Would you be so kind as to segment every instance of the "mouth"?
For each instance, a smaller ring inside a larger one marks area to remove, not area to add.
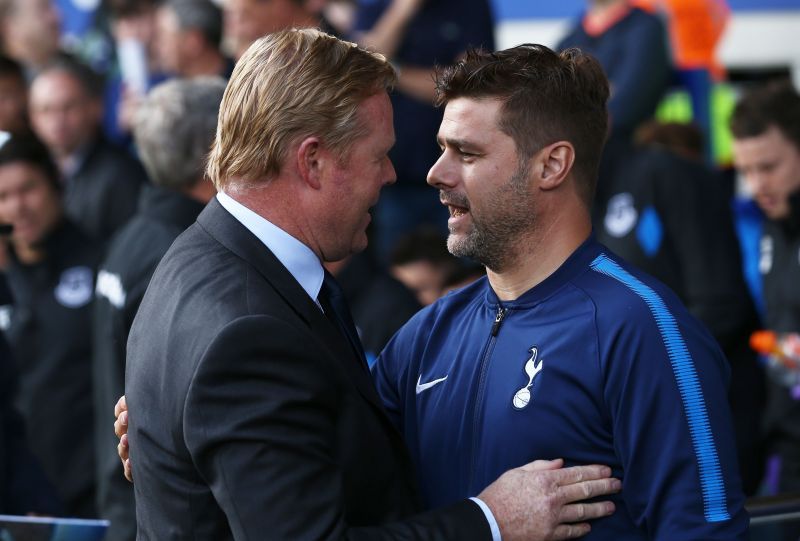
[[[469,209],[461,206],[450,204],[446,204],[451,218],[457,218],[462,216],[468,213]]]

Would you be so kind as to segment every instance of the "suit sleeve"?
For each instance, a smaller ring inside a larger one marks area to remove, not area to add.
[[[235,539],[259,539],[267,533],[270,539],[278,540],[491,539],[489,528],[479,507],[473,502],[463,501],[450,508],[412,517],[405,521],[373,527],[353,527],[345,522],[343,473],[336,455],[337,426],[342,397],[335,387],[347,384],[328,363],[337,362],[320,347],[315,351],[316,337],[269,316],[243,318],[232,323],[213,341],[199,367],[187,396],[184,412],[184,437],[194,462],[226,515]]]
[[[668,291],[657,292],[630,275],[623,277],[641,296],[630,295],[625,323],[608,323],[597,330],[605,343],[601,347],[601,364],[606,375],[604,398],[608,405],[615,447],[623,468],[623,496],[627,509],[637,526],[648,532],[648,539],[668,541],[675,539],[746,540],[748,522],[739,478],[726,389],[728,374],[727,363],[711,337],[684,312],[675,316],[662,298]]]

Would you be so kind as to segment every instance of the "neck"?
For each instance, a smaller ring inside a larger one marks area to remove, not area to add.
[[[266,181],[259,181],[256,185],[241,188],[230,185],[223,188],[226,194],[284,231],[310,248],[322,262],[322,255],[314,240],[313,229],[304,217],[305,213],[297,211],[299,203],[296,195],[285,189],[289,179],[273,178]]]
[[[518,255],[506,264],[502,270],[487,269],[487,276],[491,286],[501,301],[513,301],[552,275],[591,234],[591,224],[588,212],[577,208],[572,214],[562,211],[556,213],[556,219],[551,221],[544,227],[538,228],[530,235],[518,241],[516,246],[510,248]]]
[[[225,59],[218,51],[211,49],[207,49],[200,54],[185,65],[181,71],[181,76],[187,78],[202,76],[218,76],[222,75],[225,67]]]

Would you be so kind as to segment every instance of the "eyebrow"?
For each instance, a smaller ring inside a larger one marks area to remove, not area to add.
[[[481,147],[477,143],[463,139],[448,137],[444,138],[439,135],[437,135],[436,139],[438,144],[443,147],[445,142],[450,146],[462,149],[464,148],[473,149],[477,150]]]

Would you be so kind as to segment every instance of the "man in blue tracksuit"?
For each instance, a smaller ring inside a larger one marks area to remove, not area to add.
[[[557,55],[545,47],[527,45],[492,54],[474,52],[438,78],[439,101],[446,105],[438,138],[442,153],[427,179],[450,211],[448,247],[454,254],[474,258],[487,266],[487,277],[421,311],[393,338],[377,362],[375,374],[378,391],[411,450],[427,505],[438,506],[479,491],[506,469],[536,459],[563,458],[567,464],[607,463],[624,483],[614,515],[594,522],[588,538],[610,540],[658,539],[662,540],[747,539],[748,520],[737,470],[731,421],[726,398],[728,364],[714,340],[664,285],[623,263],[592,237],[589,212],[607,121],[608,84],[597,62],[573,50]]]

